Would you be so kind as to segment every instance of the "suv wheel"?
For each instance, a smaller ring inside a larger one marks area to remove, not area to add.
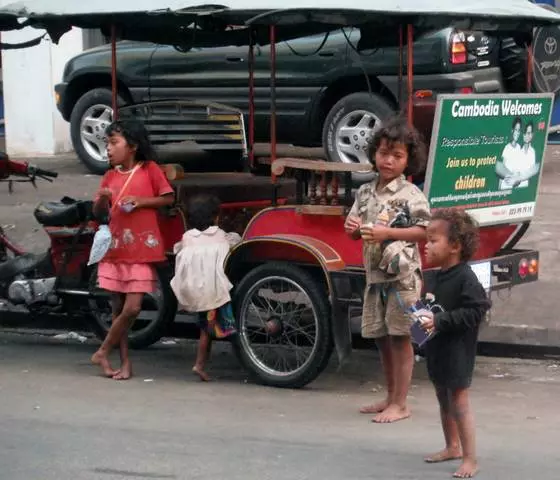
[[[78,100],[73,109],[70,121],[71,137],[74,149],[80,159],[92,173],[103,174],[109,167],[106,150],[105,130],[112,121],[113,115],[111,90],[104,88],[97,88],[86,93]],[[118,101],[120,106],[126,102],[119,96]]]
[[[328,160],[333,162],[370,164],[368,153],[373,135],[383,122],[393,115],[395,111],[380,95],[363,92],[346,95],[334,105],[328,114],[323,129],[323,144]],[[353,173],[354,182],[363,183],[371,180],[373,173]]]

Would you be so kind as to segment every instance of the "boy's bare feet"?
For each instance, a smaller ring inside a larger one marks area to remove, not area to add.
[[[97,351],[91,358],[91,362],[95,365],[97,365],[101,367],[104,376],[111,378],[117,373],[111,366],[109,361],[107,357],[103,352]]]
[[[454,447],[450,448],[446,448],[441,451],[429,456],[425,457],[424,460],[427,463],[437,463],[460,459],[462,458],[462,452],[460,447]]]
[[[116,371],[112,378],[115,380],[127,380],[131,378],[132,376],[132,368],[130,362],[126,362],[122,364],[120,369]]]
[[[475,476],[478,472],[478,465],[476,461],[468,459],[465,459],[458,469],[453,475],[453,478],[471,478]]]
[[[377,414],[372,420],[372,422],[377,423],[393,423],[410,417],[410,410],[406,407],[402,407],[395,404],[390,404],[384,411]]]
[[[380,401],[376,403],[364,406],[358,411],[362,414],[376,414],[381,412],[385,410],[390,404],[389,400],[387,398],[386,400]]]
[[[208,382],[210,381],[210,379],[208,375],[202,368],[195,365],[192,369],[192,372],[197,375],[200,379],[201,381]]]

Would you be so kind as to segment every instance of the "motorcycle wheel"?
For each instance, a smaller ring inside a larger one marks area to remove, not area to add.
[[[168,268],[156,266],[157,286],[153,293],[145,294],[141,312],[129,331],[129,344],[131,348],[138,349],[146,348],[155,343],[166,334],[176,315],[177,309],[177,301],[170,287],[171,274]],[[92,330],[100,340],[104,340],[112,323],[110,295],[99,288],[97,277],[97,268],[95,267],[90,275],[89,288],[90,293],[94,293],[96,297],[88,299],[90,310],[89,318]]]

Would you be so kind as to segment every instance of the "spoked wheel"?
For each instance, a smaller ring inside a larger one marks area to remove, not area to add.
[[[129,343],[131,348],[139,349],[148,347],[164,336],[175,317],[177,309],[177,301],[169,285],[170,278],[165,269],[156,268],[157,278],[157,284],[155,292],[144,295],[142,310],[129,332]],[[97,278],[97,269],[95,268],[90,278],[90,291],[95,296],[88,300],[91,313],[90,317],[92,329],[98,338],[103,340],[110,328],[112,321],[110,295],[99,288]]]
[[[237,354],[241,362],[256,381],[269,386],[289,388],[300,388],[315,380],[327,365],[333,348],[330,325],[330,306],[325,289],[316,279],[300,268],[280,263],[270,263],[255,268],[244,277],[235,290],[234,301],[239,334],[238,340],[235,345]]]

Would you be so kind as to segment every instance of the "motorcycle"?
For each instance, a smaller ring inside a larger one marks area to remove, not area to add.
[[[89,254],[98,225],[108,219],[95,218],[93,211],[93,202],[64,197],[58,202],[42,202],[34,209],[34,217],[49,236],[50,246],[46,252],[38,253],[26,252],[11,241],[0,225],[0,304],[4,303],[7,308],[25,307],[32,319],[48,314],[64,314],[75,317],[86,317],[90,322],[92,330],[100,339],[104,338],[110,327],[112,319],[109,294],[98,287],[96,266],[88,267]],[[167,266],[157,266],[157,287],[153,293],[145,295],[140,315],[130,331],[129,338],[131,348],[144,348],[158,341],[166,332],[170,324],[174,321],[177,308],[176,300],[170,287],[171,269]],[[13,161],[5,153],[0,153],[0,182],[8,182],[11,193],[14,182],[29,182],[35,187],[38,179],[52,181],[59,176],[56,172],[42,169],[28,163]]]

